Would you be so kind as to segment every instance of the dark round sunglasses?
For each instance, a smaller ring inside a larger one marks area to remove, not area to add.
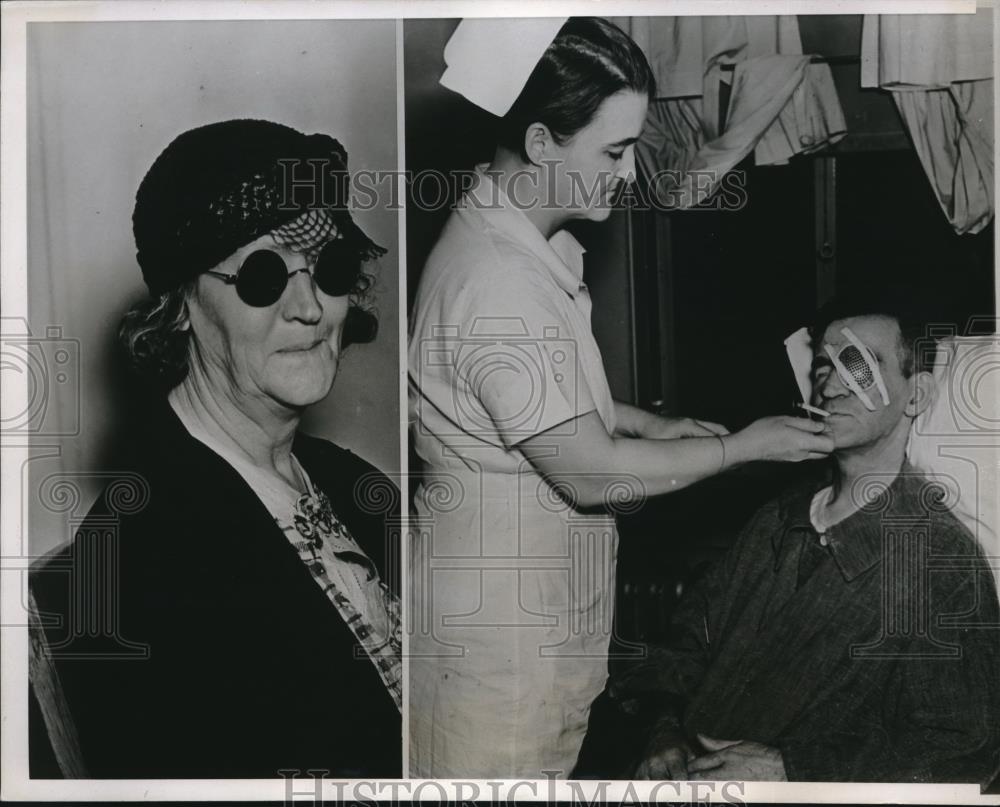
[[[275,303],[281,298],[291,276],[308,268],[289,272],[288,267],[281,255],[267,248],[254,251],[244,259],[237,273],[229,274],[210,270],[206,273],[222,279],[228,285],[234,285],[238,295],[243,302],[252,307],[266,307]],[[321,249],[317,257],[311,274],[318,288],[329,296],[345,296],[355,287],[361,268],[361,259],[356,248],[348,245],[344,239],[337,239],[329,242]]]

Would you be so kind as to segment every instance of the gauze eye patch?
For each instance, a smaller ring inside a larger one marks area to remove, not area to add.
[[[824,349],[830,358],[842,381],[861,401],[868,410],[873,412],[876,408],[868,393],[877,388],[884,406],[888,406],[889,402],[888,392],[878,366],[877,360],[871,350],[861,342],[849,328],[843,327],[840,332],[847,338],[849,343],[836,350],[828,344],[824,344]]]

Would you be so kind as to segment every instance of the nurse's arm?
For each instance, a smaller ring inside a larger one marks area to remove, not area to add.
[[[653,439],[673,439],[681,437],[709,437],[715,434],[722,435],[727,434],[728,430],[720,424],[686,417],[674,417],[660,416],[626,403],[615,401],[614,406],[616,426],[613,436],[634,437],[641,437]]]
[[[575,429],[567,429],[566,424],[521,440],[517,446],[534,468],[577,506],[594,506],[606,503],[609,490],[619,497],[622,479],[640,479],[642,489],[636,491],[636,497],[657,495],[677,490],[725,470],[756,460],[798,461],[823,458],[833,449],[833,441],[825,432],[824,424],[789,416],[763,418],[732,434],[662,440],[610,435],[595,410],[574,418]]]

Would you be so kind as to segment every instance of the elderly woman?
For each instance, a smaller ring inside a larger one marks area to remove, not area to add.
[[[401,775],[401,682],[399,601],[386,572],[388,530],[377,500],[396,497],[387,479],[350,451],[298,432],[300,417],[331,390],[343,346],[373,338],[377,321],[365,303],[371,280],[364,263],[384,253],[356,226],[347,210],[347,154],[337,140],[261,120],[234,120],[203,126],[180,135],[159,155],[138,190],[133,221],[139,262],[152,297],[126,315],[120,334],[133,364],[162,390],[137,412],[131,465],[119,484],[132,484],[133,500],[124,505],[110,490],[95,505],[72,545],[37,573],[32,587],[41,612],[63,618],[46,636],[56,676],[33,676],[37,701],[55,746],[76,746],[85,775],[97,777],[278,777],[280,770],[324,769],[337,777]],[[55,678],[63,697],[52,695]]]

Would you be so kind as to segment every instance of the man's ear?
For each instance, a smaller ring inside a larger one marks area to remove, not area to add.
[[[912,391],[910,399],[907,403],[904,411],[907,416],[913,418],[925,411],[932,401],[936,385],[933,376],[929,371],[916,372],[912,378]]]
[[[550,154],[555,142],[551,132],[547,126],[539,121],[529,125],[525,131],[524,150],[530,162],[539,166]]]

